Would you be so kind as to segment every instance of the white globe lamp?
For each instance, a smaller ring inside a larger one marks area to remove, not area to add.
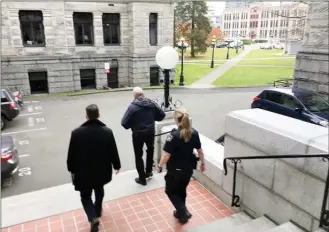
[[[156,56],[156,62],[161,69],[166,70],[170,70],[176,68],[176,66],[179,60],[179,57],[177,52],[173,47],[167,46],[163,46],[165,47],[160,48],[157,53]]]

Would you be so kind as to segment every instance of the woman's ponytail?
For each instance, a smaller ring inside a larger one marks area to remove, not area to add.
[[[188,115],[186,110],[182,109],[179,109],[175,111],[175,115],[174,116],[179,125],[180,133],[180,137],[185,141],[183,142],[188,142],[191,138],[193,133],[190,121],[189,115]]]

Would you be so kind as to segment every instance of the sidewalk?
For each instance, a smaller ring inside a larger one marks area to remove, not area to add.
[[[193,216],[188,224],[181,226],[172,215],[173,207],[164,192],[163,174],[156,175],[149,183],[146,187],[136,185],[132,178],[127,184],[126,179],[136,175],[135,172],[124,173],[112,183],[108,184],[105,193],[106,197],[103,210],[103,216],[101,219],[100,232],[149,232],[182,231],[232,215],[232,211],[196,181],[191,181],[188,190],[188,207]],[[20,220],[20,223],[16,223],[1,230],[5,232],[72,232],[83,231],[88,232],[90,228],[81,205],[78,193],[74,192],[73,186],[69,183],[71,191],[65,193],[66,186],[55,187],[50,190],[41,190],[36,193],[29,193],[3,199],[5,206],[2,210],[3,220],[1,225],[7,225],[11,222]],[[41,192],[49,195],[43,195],[43,199],[29,199],[28,203],[17,202],[13,207],[16,215],[12,212],[8,212],[8,204],[16,199],[24,200],[22,198],[41,196]],[[40,210],[44,210],[45,206],[49,212],[43,212],[43,216],[39,214],[37,218],[32,215],[21,215],[29,213],[32,214]],[[76,203],[80,204],[75,210],[63,210],[64,208],[77,207]],[[107,201],[106,199],[113,198],[114,193],[115,200]],[[29,217],[37,220],[25,220]],[[9,220],[8,216],[13,217],[17,217]],[[126,197],[119,197],[118,191],[121,195]],[[44,202],[47,197],[49,202]]]
[[[248,50],[245,50],[236,57],[235,58],[228,61],[224,64],[219,67],[212,72],[208,74],[204,77],[187,87],[189,88],[212,88],[216,86],[212,85],[212,83],[222,75],[234,66],[244,58],[250,51],[254,49],[255,48],[249,47],[248,46]],[[234,50],[233,48],[231,52],[235,52],[235,48]]]

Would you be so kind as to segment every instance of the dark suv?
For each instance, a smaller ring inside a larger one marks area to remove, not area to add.
[[[11,91],[7,88],[3,88],[1,91],[1,130],[2,130],[6,127],[7,121],[11,121],[16,117],[17,117],[20,111],[20,110],[16,101],[15,102],[15,97]]]
[[[329,105],[328,101],[323,98],[319,95],[315,93],[299,89],[294,89],[294,92],[292,89],[278,88],[274,88],[262,91],[258,96],[254,98],[252,103],[251,108],[258,108],[294,118],[321,126],[328,127]]]

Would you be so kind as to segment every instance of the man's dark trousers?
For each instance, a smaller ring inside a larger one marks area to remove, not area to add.
[[[104,187],[102,186],[98,186],[100,187],[84,189],[80,191],[81,201],[88,218],[88,221],[91,222],[95,219],[100,217],[102,212],[102,204],[104,196]],[[92,193],[94,189],[95,197],[95,203],[92,202]]]
[[[133,144],[135,156],[135,162],[137,171],[139,175],[139,179],[143,182],[146,182],[146,173],[151,173],[153,168],[154,146],[154,134],[133,134]],[[147,148],[146,155],[147,153],[146,162],[146,170],[144,169],[143,152],[143,147],[145,143]]]

